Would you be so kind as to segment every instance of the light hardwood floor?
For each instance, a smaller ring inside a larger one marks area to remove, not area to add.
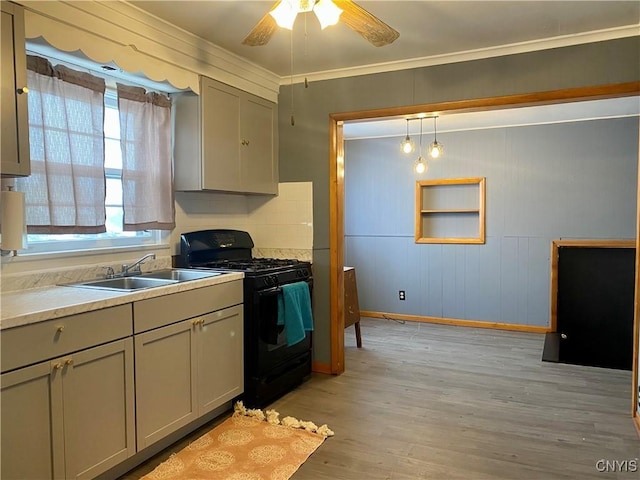
[[[626,371],[541,362],[544,335],[365,318],[361,320],[363,349],[356,349],[353,326],[346,330],[346,373],[337,377],[315,374],[301,386],[275,402],[271,407],[286,415],[329,425],[335,432],[293,476],[293,480],[444,479],[541,479],[640,479],[640,442],[631,419],[631,373]],[[602,473],[598,471],[597,461],[636,461],[638,468],[635,472]],[[169,451],[124,477],[134,480],[147,472],[168,455]]]

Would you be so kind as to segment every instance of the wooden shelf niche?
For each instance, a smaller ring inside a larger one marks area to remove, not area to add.
[[[485,178],[481,177],[471,178],[444,179],[416,181],[415,242],[422,243],[485,244]]]

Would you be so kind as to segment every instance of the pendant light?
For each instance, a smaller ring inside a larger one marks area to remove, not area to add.
[[[421,174],[427,172],[428,166],[426,162],[421,155],[422,151],[423,122],[423,118],[420,118],[420,129],[419,152],[419,156],[414,165],[414,169],[416,173]]]
[[[443,156],[444,150],[444,146],[437,141],[437,127],[436,122],[438,117],[434,115],[434,140],[429,146],[428,152],[429,156],[435,159]]]
[[[412,153],[415,149],[415,144],[409,135],[409,119],[406,119],[406,135],[405,139],[401,142],[401,151],[407,154]]]

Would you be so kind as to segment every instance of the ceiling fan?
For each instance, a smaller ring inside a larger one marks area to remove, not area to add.
[[[327,26],[335,24],[340,20],[375,46],[379,47],[390,44],[399,37],[399,33],[363,8],[350,0],[278,0],[262,18],[247,36],[242,43],[249,46],[261,46],[267,44],[275,32],[278,26],[291,30],[297,14],[313,11],[318,18],[323,29]]]

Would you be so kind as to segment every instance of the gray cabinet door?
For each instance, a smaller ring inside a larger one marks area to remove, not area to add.
[[[146,332],[135,336],[136,411],[137,439],[138,451],[143,449],[197,418],[197,407],[195,397],[196,359],[196,350],[193,332],[194,327],[193,320],[186,320],[181,322]]]
[[[42,480],[54,478],[53,468],[54,432],[52,416],[62,412],[51,412],[51,379],[49,361],[34,365],[1,375],[1,441],[0,445],[1,457],[0,477],[4,479],[26,479]],[[61,444],[63,440],[59,436],[56,443]]]
[[[65,478],[92,478],[125,460],[135,453],[135,446],[133,352],[133,338],[128,338],[79,352],[63,358],[62,381],[62,400],[64,427]]]
[[[258,97],[246,94],[241,109],[242,129],[241,182],[245,191],[255,193],[278,194],[278,164],[276,143],[277,137],[277,131],[276,109],[274,104]]]
[[[201,84],[202,118],[202,144],[203,162],[202,167],[203,189],[212,190],[241,191],[242,187],[240,154],[242,146],[240,124],[241,120],[240,116],[241,92],[236,89],[204,77]]]
[[[203,415],[241,394],[244,390],[243,357],[243,306],[237,306],[208,314],[200,317],[201,322],[197,325],[196,330],[198,353],[198,405],[199,415]]]
[[[22,93],[22,88],[27,86],[24,26],[24,15],[22,7],[5,1],[0,3],[1,12],[0,41],[1,68],[0,73],[0,107],[1,111],[0,136],[1,140],[0,155],[1,162],[0,173],[4,176],[25,176],[30,174],[28,130],[28,106],[27,93]]]

